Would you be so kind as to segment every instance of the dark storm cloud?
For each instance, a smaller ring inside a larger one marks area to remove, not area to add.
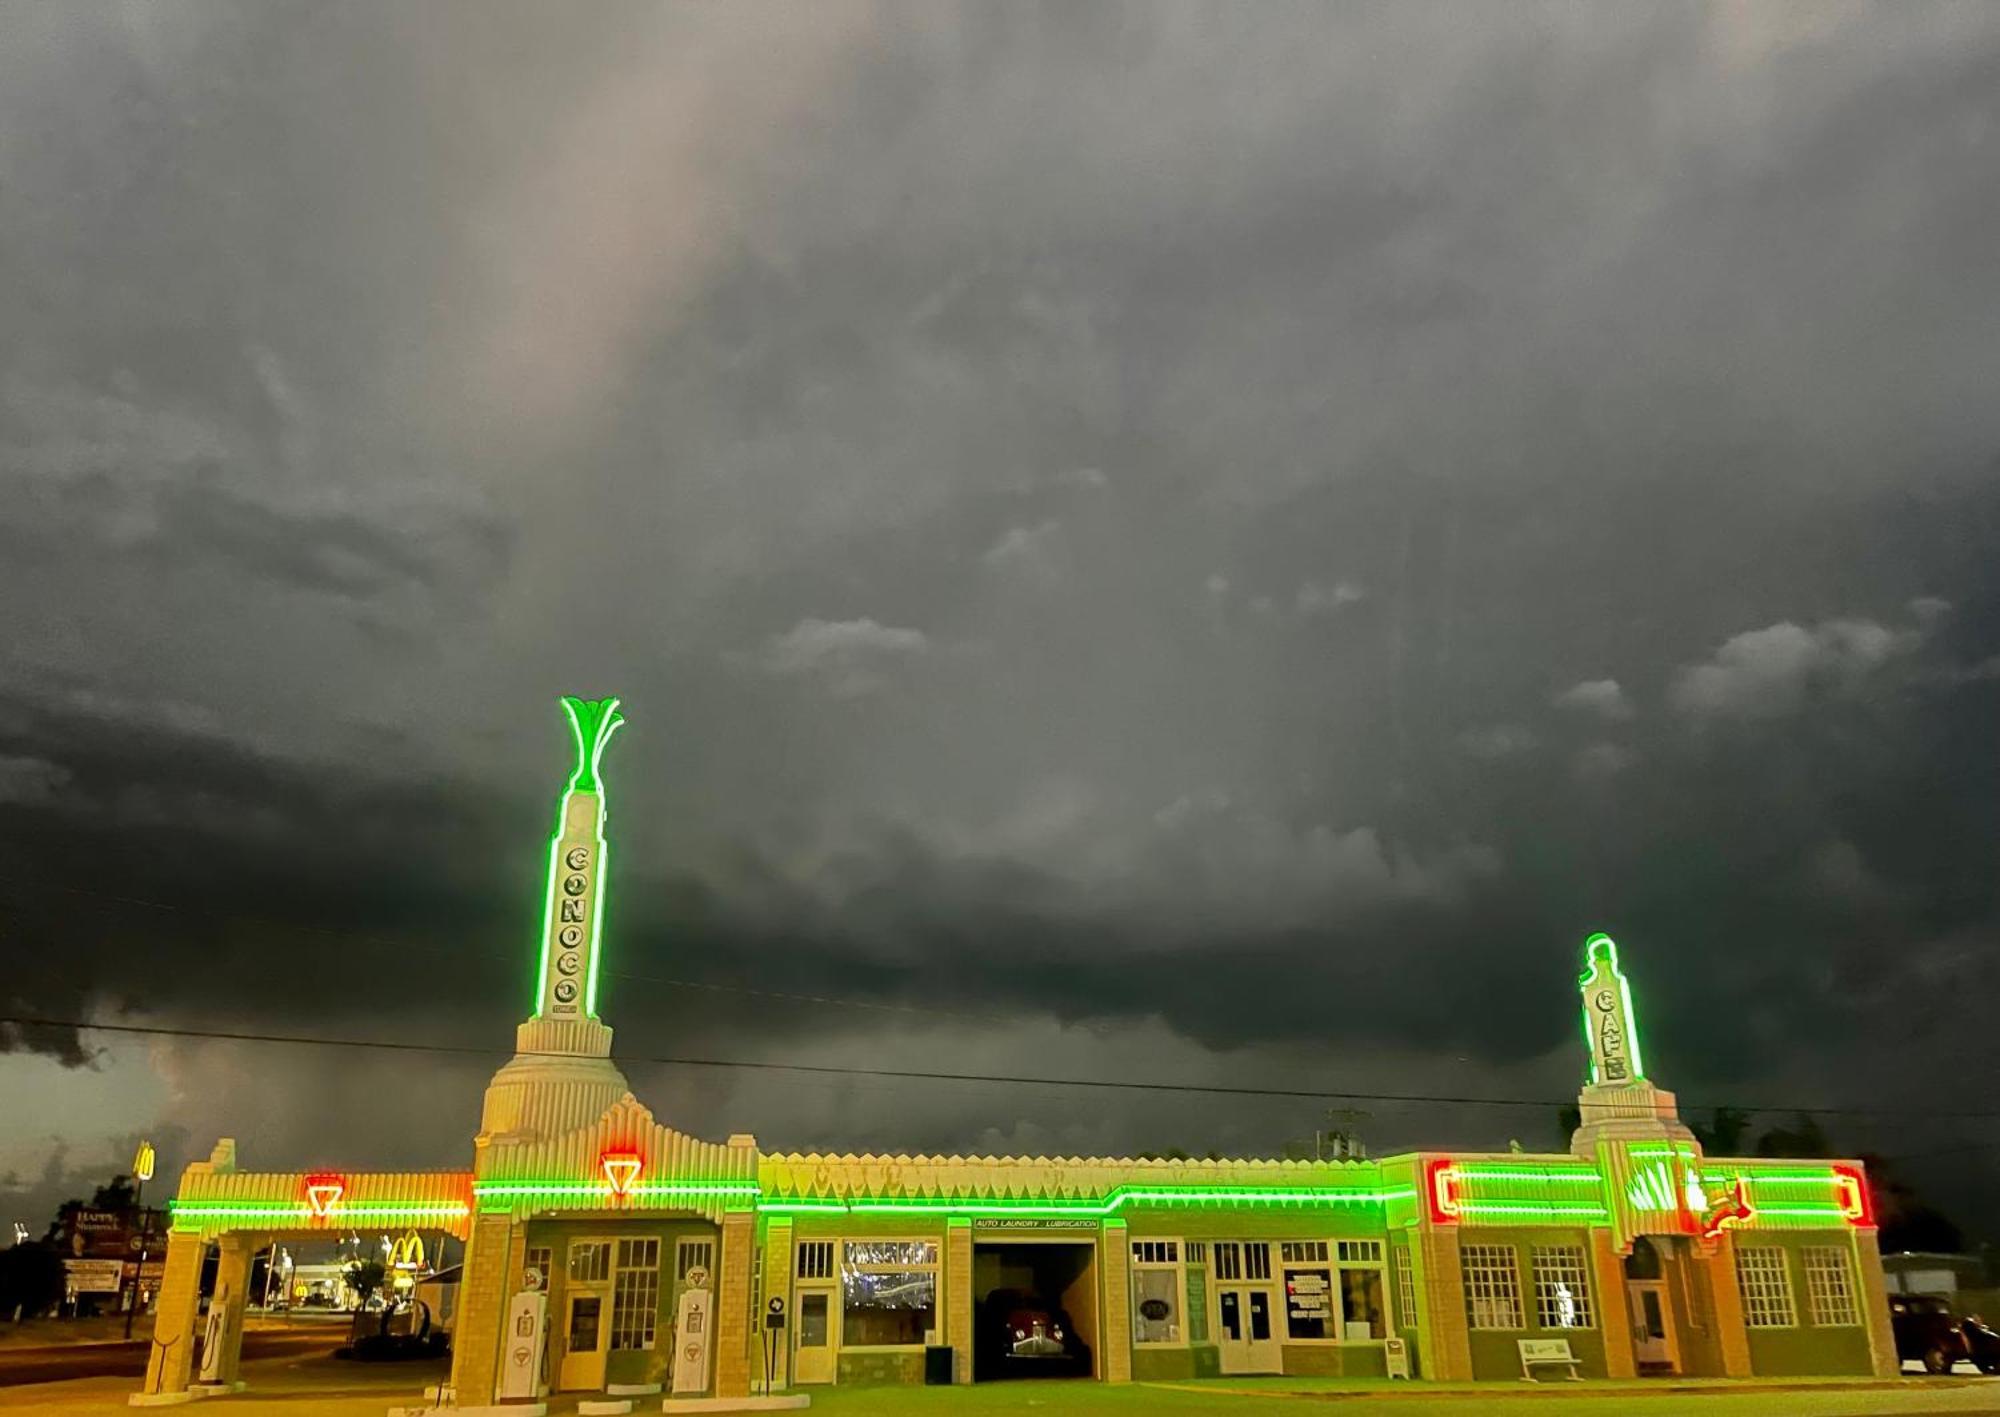
[[[1346,1081],[1562,1093],[1575,1081],[1568,983],[1588,928],[1625,937],[1662,1074],[1696,1100],[1907,1102],[1936,1074],[1992,1070],[1994,891],[2000,414],[1996,337],[2000,25],[1984,7],[821,6],[801,11],[149,5],[22,10],[0,55],[0,624],[0,815],[11,1008],[504,1045],[528,965],[564,690],[623,693],[633,722],[613,751],[612,1013],[630,1050],[936,1063],[939,1028],[986,1064]],[[1075,1122],[1033,1102],[668,1076],[654,1080],[691,1122],[771,1127],[798,1141],[1089,1146],[1201,1143],[1106,1110]],[[176,1051],[176,1126],[219,1127],[221,1095],[260,1115],[330,1079],[379,1093],[396,1067],[271,1059],[232,1079],[227,1053]],[[389,1125],[404,1156],[480,1073],[440,1062]],[[360,1106],[317,1139],[268,1123],[273,1150],[374,1138]],[[1212,1110],[1199,1119],[1251,1147],[1287,1123]],[[7,1039],[81,1064],[93,1042],[57,1030]],[[1915,1041],[1890,1026],[1916,991],[1930,1023]],[[1399,1117],[1378,1141],[1414,1140],[1441,1121]]]

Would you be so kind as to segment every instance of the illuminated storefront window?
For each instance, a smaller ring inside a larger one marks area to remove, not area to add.
[[[936,1342],[938,1270],[938,1248],[935,1242],[903,1240],[851,1240],[844,1243],[841,1276],[843,1313],[842,1346],[848,1348],[922,1345]]]
[[[1590,1328],[1595,1326],[1585,1251],[1578,1245],[1537,1245],[1531,1249],[1538,1323],[1542,1328]]]

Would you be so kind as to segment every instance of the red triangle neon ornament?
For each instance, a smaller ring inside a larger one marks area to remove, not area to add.
[[[635,1153],[627,1152],[605,1153],[600,1159],[600,1165],[614,1194],[621,1197],[628,1196],[643,1167],[642,1158]]]
[[[309,1207],[315,1217],[325,1218],[344,1195],[346,1184],[344,1178],[327,1175],[315,1175],[306,1178],[305,1188]]]

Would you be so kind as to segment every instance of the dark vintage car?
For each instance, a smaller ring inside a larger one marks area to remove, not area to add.
[[[1987,1325],[1982,1317],[1976,1315],[1964,1319],[1960,1325],[1961,1334],[1965,1341],[1969,1356],[1981,1372],[1989,1375],[2000,1374],[2000,1332]]]
[[[1956,1361],[1973,1358],[1967,1336],[1946,1300],[1938,1296],[1893,1294],[1889,1298],[1893,1330],[1898,1360],[1919,1360],[1928,1373],[1948,1374]]]
[[[1032,1291],[999,1288],[980,1301],[975,1345],[975,1362],[981,1378],[1021,1376],[1088,1376],[1091,1371],[1090,1349],[1076,1333],[1067,1313]]]

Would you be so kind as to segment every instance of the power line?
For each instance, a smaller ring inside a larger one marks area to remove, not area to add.
[[[1084,1088],[1137,1092],[1321,1100],[1347,1100],[1461,1106],[1502,1106],[1550,1108],[1574,1105],[1574,1099],[1525,1098],[1248,1087],[1231,1085],[892,1069],[760,1060],[745,1060],[665,1055],[626,1055],[613,1061],[676,1066],[1013,1086]],[[270,1044],[438,1053],[466,1056],[571,1056],[566,1054],[403,1040],[374,1040],[70,1020],[20,1015],[0,1015],[0,1025]],[[1787,1113],[1797,1115],[1860,1116],[1892,1115],[1931,1120],[2000,1120],[2000,1111],[1875,1109],[1833,1107],[1745,1105],[1734,1109],[1746,1113]]]

